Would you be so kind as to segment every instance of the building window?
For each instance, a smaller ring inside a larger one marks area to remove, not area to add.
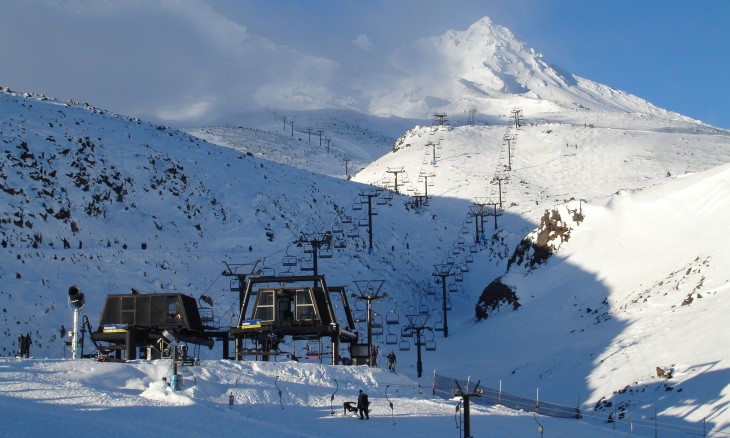
[[[256,304],[256,308],[253,317],[254,319],[258,319],[264,321],[270,321],[274,320],[274,291],[259,291],[257,300]]]
[[[303,290],[296,290],[296,320],[312,320],[316,319],[316,315],[314,307],[310,290],[307,289]]]

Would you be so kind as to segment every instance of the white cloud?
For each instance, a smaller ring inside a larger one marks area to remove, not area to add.
[[[245,27],[224,16],[202,1],[189,0],[102,2],[87,0],[75,0],[68,4],[40,1],[9,3],[0,20],[0,40],[13,41],[13,46],[4,52],[0,72],[4,85],[19,90],[37,92],[61,99],[71,98],[119,113],[154,118],[170,124],[187,124],[204,123],[225,115],[272,104],[260,90],[327,90],[338,64],[328,59],[308,55],[249,33]],[[306,98],[288,99],[279,94],[272,98],[276,102],[307,102]],[[318,95],[318,100],[330,94],[325,92]]]
[[[372,50],[373,46],[372,42],[370,40],[366,35],[362,34],[359,34],[352,42],[352,44],[359,48],[363,50],[368,51]]]

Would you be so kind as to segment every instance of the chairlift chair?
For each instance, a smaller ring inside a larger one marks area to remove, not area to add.
[[[406,351],[410,350],[410,342],[407,340],[401,340],[399,344],[399,350],[402,351]]]
[[[306,355],[307,359],[320,359],[322,352],[319,346],[321,346],[320,341],[307,341],[305,349],[307,353]]]
[[[450,283],[448,290],[450,291],[448,292],[454,293],[458,292],[458,287],[457,285],[452,283],[451,285]]]
[[[319,253],[319,257],[324,259],[333,257],[333,252],[331,248],[320,248]]]
[[[426,341],[425,343],[425,347],[426,351],[435,351],[436,349],[436,342],[434,341]]]
[[[469,263],[473,263],[474,261],[474,260],[473,256],[469,254],[465,256],[465,260],[467,264]]]
[[[356,211],[359,211],[363,209],[363,204],[359,202],[354,202],[352,205],[352,209]]]
[[[428,305],[423,304],[419,306],[419,314],[423,314],[422,315],[430,313],[429,312],[429,310]]]
[[[266,267],[265,268],[261,268],[257,273],[258,275],[263,276],[275,276],[275,272],[274,268],[270,268]]]
[[[306,272],[310,271],[314,271],[314,264],[312,260],[302,260],[300,261],[300,265],[299,267],[301,271],[305,271]]]
[[[297,260],[295,256],[284,256],[282,260],[282,262],[283,266],[288,267],[292,267],[297,265]]]
[[[398,344],[398,335],[396,334],[387,334],[385,343],[389,345],[394,345]]]
[[[407,326],[401,326],[401,337],[404,338],[408,337],[412,337],[414,336],[413,332],[410,328],[410,325],[405,325]]]
[[[386,317],[386,323],[389,324],[399,324],[399,315],[395,310],[391,310],[387,312]]]
[[[477,253],[478,251],[478,249],[476,245],[472,245],[474,246],[470,246],[470,248],[469,248],[471,253]]]

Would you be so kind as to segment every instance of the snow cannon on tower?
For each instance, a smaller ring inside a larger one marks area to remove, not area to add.
[[[79,337],[79,314],[85,303],[85,297],[78,286],[72,285],[68,290],[68,305],[73,311],[73,329],[71,333],[72,341],[71,339],[72,357],[73,359],[77,359],[80,346]]]

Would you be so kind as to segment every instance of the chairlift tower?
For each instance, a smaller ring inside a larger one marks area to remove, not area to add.
[[[364,190],[360,192],[360,197],[367,197],[368,211],[368,225],[369,245],[368,250],[369,254],[372,254],[373,248],[372,239],[373,235],[372,224],[372,218],[373,214],[372,209],[372,198],[380,196],[381,190],[377,189],[371,189],[369,190]]]
[[[475,204],[469,206],[469,216],[474,217],[475,227],[475,241],[478,245],[481,241],[480,235],[481,237],[484,233],[483,224],[483,219],[486,214],[485,210],[483,205]],[[480,234],[480,223],[482,227]]]
[[[447,115],[446,113],[435,113],[434,116],[436,120],[436,125],[441,126],[448,124]]]
[[[512,116],[514,119],[514,125],[517,130],[522,125],[523,121],[523,117],[522,110],[520,109],[516,109],[516,108],[511,111]]]
[[[431,315],[415,314],[408,314],[406,316],[409,321],[409,329],[415,332],[417,349],[417,375],[420,379],[423,370],[421,348],[422,344],[421,339],[421,333],[426,330],[432,330],[431,327],[426,326],[426,323],[430,316]]]
[[[508,177],[496,175],[492,180],[491,183],[494,184],[498,184],[499,208],[501,209],[503,208],[502,189],[502,181],[506,181],[509,179]]]
[[[489,213],[486,207],[491,200],[486,197],[474,197],[474,204],[481,207],[482,213],[480,216],[480,226],[482,234],[481,236],[482,240],[486,242],[485,221],[485,217],[489,215]]]
[[[469,115],[468,124],[471,125],[475,125],[476,123],[476,115],[478,110],[476,106],[473,105],[468,108]]]
[[[440,264],[435,264],[433,276],[441,277],[442,289],[442,303],[444,330],[444,337],[447,338],[448,336],[447,309],[448,311],[447,300],[447,294],[446,279],[450,276],[454,275],[453,269],[454,267],[453,263],[444,263]]]
[[[507,155],[508,161],[507,170],[510,171],[512,170],[511,167],[512,150],[511,146],[513,145],[510,143],[516,139],[515,137],[505,137],[505,139],[504,139],[507,143],[508,151]]]
[[[404,167],[397,167],[399,168],[392,167],[388,167],[386,171],[386,172],[394,175],[394,190],[396,194],[399,194],[398,174],[401,173],[405,172]],[[402,182],[401,185],[403,185]]]
[[[368,361],[369,366],[373,367],[372,354],[372,302],[387,297],[387,292],[380,292],[385,281],[386,280],[362,280],[353,282],[358,290],[358,294],[353,293],[351,296],[355,299],[366,300],[367,308],[366,307],[367,314],[366,318],[367,324]]]
[[[497,217],[502,215],[501,210],[501,208],[498,208],[498,204],[495,202],[491,202],[489,205],[492,207],[490,212],[487,214],[494,216],[494,226],[495,230],[498,228]]]
[[[322,233],[315,233],[308,235],[303,232],[301,234],[301,238],[294,242],[294,243],[300,246],[304,244],[310,245],[313,250],[312,254],[313,264],[313,274],[316,278],[318,275],[318,261],[320,249],[324,248],[331,249],[332,235],[331,231],[327,231]],[[317,285],[315,281],[315,288]]]
[[[420,177],[424,178],[425,199],[425,204],[429,203],[428,202],[428,185],[429,187],[428,179],[431,178],[435,177],[435,173],[421,173]]]
[[[432,148],[432,165],[436,166],[436,148],[437,144],[433,142],[429,141],[426,144],[426,146],[431,146]]]
[[[464,437],[472,437],[471,433],[470,422],[470,401],[471,397],[480,397],[484,395],[485,389],[479,388],[480,382],[479,380],[476,385],[472,391],[462,389],[457,380],[455,382],[457,389],[454,389],[454,396],[462,398],[464,405]]]

